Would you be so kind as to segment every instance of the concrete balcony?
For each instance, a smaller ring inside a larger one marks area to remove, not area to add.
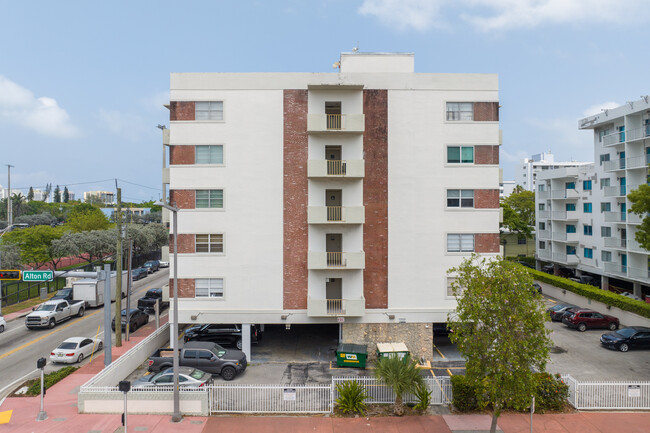
[[[308,160],[308,178],[329,178],[342,179],[340,178],[360,179],[364,178],[365,172],[365,164],[364,160],[342,160],[338,161],[334,160]]]
[[[308,254],[308,269],[313,270],[347,269],[365,269],[365,252],[314,252],[310,251]]]
[[[639,268],[627,267],[628,275],[630,278],[640,280],[645,283],[647,283],[648,279],[650,279],[650,270],[646,269]]]
[[[626,134],[627,136],[626,138],[628,142],[644,139],[650,137],[650,124],[642,127],[628,130]]]
[[[614,159],[616,160],[607,161],[603,163],[603,168],[605,172],[609,172],[620,171],[625,170],[626,166],[626,160],[624,159]]]
[[[309,317],[330,317],[334,316],[353,317],[362,317],[365,313],[365,298],[361,297],[360,299],[317,299],[310,297],[308,298],[307,313]]]
[[[606,147],[616,146],[617,145],[625,142],[625,132],[617,132],[603,136],[603,146]]]
[[[551,232],[548,230],[540,230],[536,232],[539,239],[551,239]]]
[[[628,242],[628,250],[631,252],[643,254],[650,254],[650,251],[647,250],[642,247],[636,240],[632,239],[631,238]]]
[[[639,156],[627,158],[627,169],[632,169],[647,168],[650,164],[650,154],[649,154]]]
[[[162,169],[162,183],[165,184],[169,184],[170,182],[170,171],[169,167],[167,167]]]
[[[575,265],[579,264],[579,260],[576,254],[568,254],[555,252],[553,253],[552,254],[552,260],[558,262],[568,265]]]
[[[610,248],[625,250],[627,245],[627,240],[614,237],[605,237],[607,238],[603,238],[604,246]]]
[[[552,196],[552,199],[575,199],[579,198],[579,193],[577,190],[573,189],[562,189],[558,190],[554,190],[551,192]]]
[[[551,196],[550,191],[536,191],[536,193],[537,197],[541,200],[545,200],[550,198]]]
[[[363,224],[365,221],[365,208],[362,206],[357,207],[333,206],[310,206],[308,209],[308,224]]]
[[[618,186],[613,186],[605,187],[603,191],[605,197],[625,197],[627,189],[625,185],[622,185]]]
[[[309,133],[363,133],[365,129],[365,118],[364,114],[308,114],[308,122],[307,129]]]
[[[643,220],[643,219],[648,215],[640,216],[634,213],[628,213],[627,218],[627,222],[630,224],[641,224]]]
[[[538,249],[536,253],[538,258],[542,260],[551,260],[552,256],[552,255],[549,249],[544,249],[542,250]]]
[[[538,218],[541,219],[547,219],[551,217],[551,211],[545,210],[543,211],[538,211]]]
[[[620,223],[625,224],[627,215],[625,213],[621,212],[605,212],[603,213],[605,221],[606,222]]]
[[[627,266],[621,265],[620,263],[614,262],[605,262],[604,265],[605,272],[608,273],[621,276],[627,276]]]
[[[566,221],[578,220],[578,215],[576,211],[552,211],[552,215],[551,217],[553,220]]]
[[[554,232],[553,232],[553,241],[565,242],[570,243],[577,243],[578,241],[578,237],[577,233]]]

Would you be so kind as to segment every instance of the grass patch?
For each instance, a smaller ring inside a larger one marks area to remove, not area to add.
[[[45,374],[44,378],[45,388],[48,389],[58,382],[74,372],[79,369],[79,367],[73,366],[68,366],[60,369],[51,373]],[[40,395],[40,390],[41,382],[40,377],[37,379],[33,379],[26,382],[23,386],[28,386],[28,389],[24,396],[36,396]]]
[[[40,297],[35,298],[6,307],[4,305],[2,308],[2,314],[5,315],[16,312],[26,309],[34,307],[52,298],[56,294],[53,292],[48,294],[47,299],[41,301]]]

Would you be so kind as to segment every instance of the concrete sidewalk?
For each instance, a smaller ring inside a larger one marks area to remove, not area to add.
[[[3,316],[5,319],[7,323],[8,323],[15,320],[19,318],[25,317],[27,315],[31,312],[32,312],[32,308],[30,307],[16,312],[15,312],[7,314]]]

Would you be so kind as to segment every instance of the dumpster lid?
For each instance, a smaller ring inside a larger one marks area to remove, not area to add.
[[[367,347],[366,345],[362,345],[349,343],[339,343],[337,350],[337,352],[342,353],[360,353],[367,354]]]
[[[405,343],[401,342],[399,343],[377,343],[377,351],[382,353],[399,352],[408,352],[408,349]]]

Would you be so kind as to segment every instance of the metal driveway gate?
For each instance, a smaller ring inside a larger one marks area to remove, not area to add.
[[[330,413],[332,408],[332,401],[331,386],[319,384],[309,385],[282,385],[221,384],[209,386],[209,399],[210,413]]]
[[[650,382],[646,381],[632,382],[634,381],[578,381],[567,375],[561,378],[569,385],[569,394],[568,401],[577,409],[611,410],[611,409],[634,410],[650,409]]]

